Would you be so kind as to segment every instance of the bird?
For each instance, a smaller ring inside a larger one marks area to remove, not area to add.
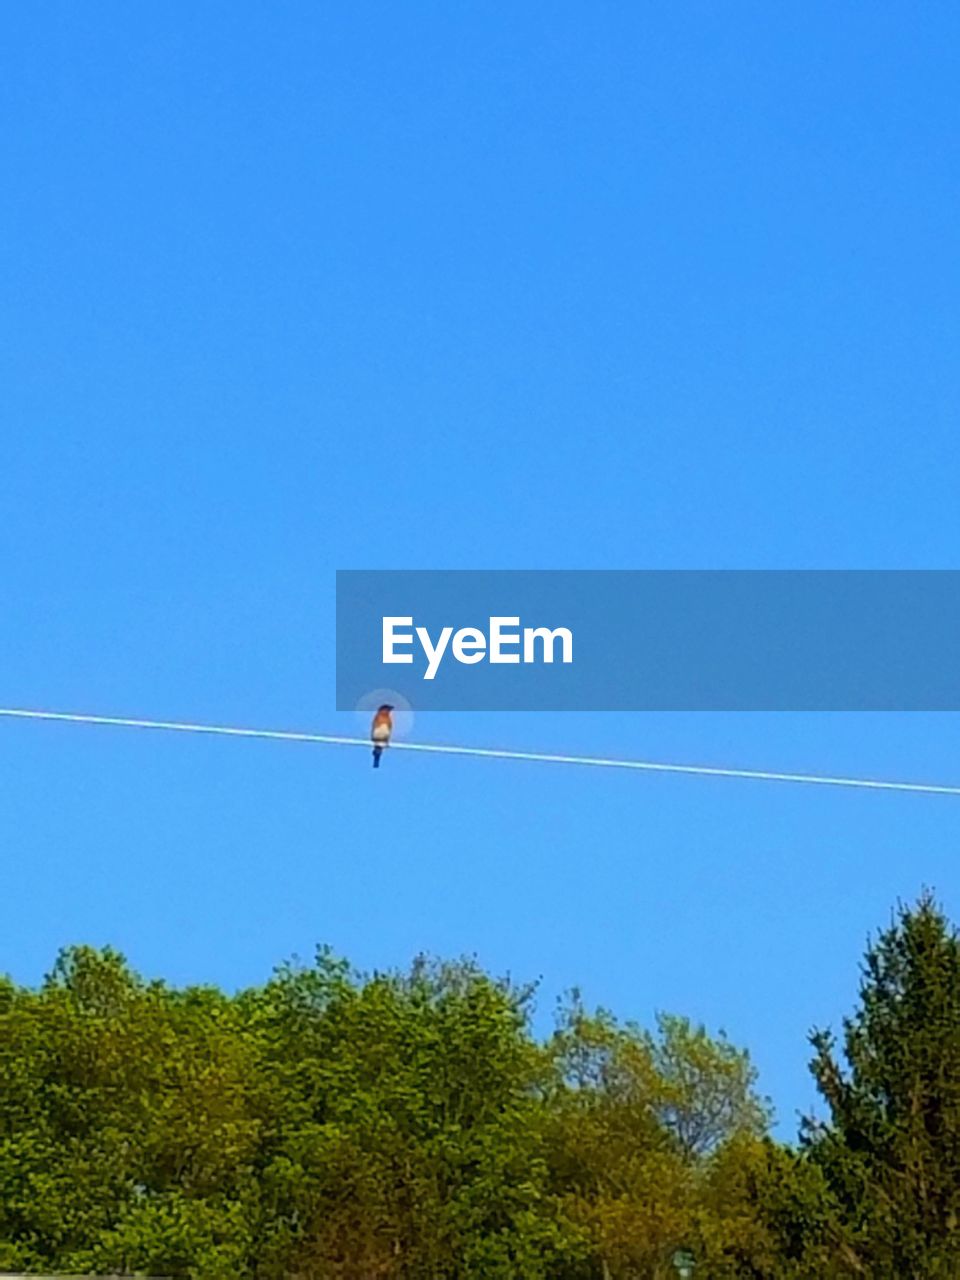
[[[394,709],[393,705],[383,704],[378,709],[373,719],[371,729],[371,739],[373,743],[373,767],[378,768],[383,750],[389,743],[393,726],[391,713]]]

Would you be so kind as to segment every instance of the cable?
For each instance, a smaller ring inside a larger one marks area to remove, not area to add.
[[[772,771],[682,764],[440,744],[393,742],[390,751],[407,751],[532,762],[621,769],[648,772],[768,781],[903,792],[960,796],[960,785],[944,785]],[[369,739],[347,736],[224,726],[35,710],[0,708],[0,717],[134,728],[332,745],[370,747]]]

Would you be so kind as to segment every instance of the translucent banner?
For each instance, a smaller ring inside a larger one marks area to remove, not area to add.
[[[359,571],[337,573],[337,709],[348,710],[363,704],[373,690],[394,690],[413,707],[427,710],[960,710],[960,571]]]

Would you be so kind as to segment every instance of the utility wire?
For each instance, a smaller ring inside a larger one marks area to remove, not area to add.
[[[393,742],[389,750],[404,751],[578,766],[609,768],[647,772],[805,784],[875,790],[960,796],[960,785],[907,782],[850,777],[671,763],[441,744]],[[0,708],[0,717],[168,731],[343,746],[371,747],[368,738],[337,735],[189,723],[24,709]]]

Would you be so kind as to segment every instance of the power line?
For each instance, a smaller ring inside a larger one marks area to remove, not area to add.
[[[393,742],[389,750],[438,754],[662,773],[903,792],[960,796],[960,786],[737,768],[684,764],[442,744]],[[23,709],[0,708],[0,717],[155,730],[343,746],[371,747],[369,740],[361,737],[215,725]]]

